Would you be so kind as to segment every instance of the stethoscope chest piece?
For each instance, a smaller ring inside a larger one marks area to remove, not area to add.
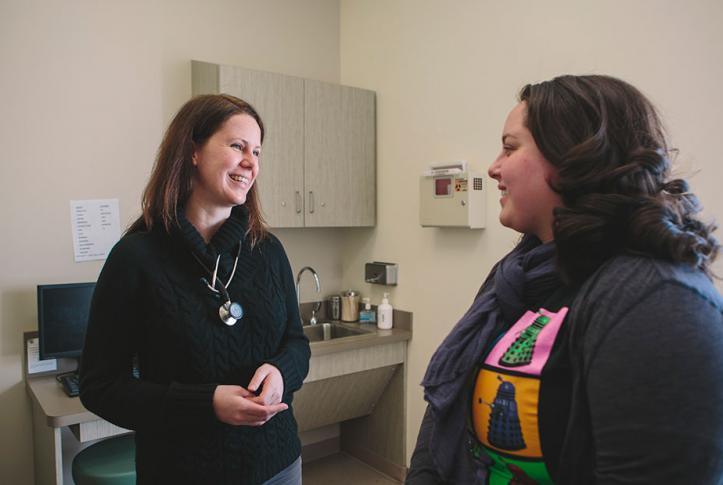
[[[228,326],[233,326],[239,320],[243,317],[243,308],[239,303],[228,301],[222,305],[219,309],[219,315],[223,323],[224,323]]]

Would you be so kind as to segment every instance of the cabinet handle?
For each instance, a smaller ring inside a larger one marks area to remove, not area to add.
[[[296,190],[298,191],[295,191],[295,196],[296,214],[300,214],[302,210],[301,207],[301,198],[300,191]]]
[[[313,191],[309,191],[309,213],[313,214],[314,212],[314,198]]]

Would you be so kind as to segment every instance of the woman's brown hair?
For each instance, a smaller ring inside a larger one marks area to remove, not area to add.
[[[201,146],[231,117],[238,114],[250,115],[259,125],[262,143],[264,138],[264,127],[261,117],[249,103],[227,94],[197,96],[188,101],[179,111],[170,124],[160,145],[151,176],[142,196],[142,215],[128,228],[127,233],[151,230],[154,225],[161,223],[168,232],[177,222],[177,209],[184,205],[191,193],[194,168],[192,158],[195,148]],[[261,212],[256,181],[248,192],[245,205],[248,210],[248,221],[247,234],[250,238],[250,242],[252,246],[267,236],[267,230]]]
[[[710,266],[721,248],[713,234],[716,225],[702,223],[696,216],[702,207],[684,179],[670,179],[670,154],[661,121],[653,104],[637,89],[624,81],[608,76],[567,76],[523,87],[519,99],[527,104],[526,124],[543,155],[557,170],[557,176],[550,184],[561,195],[564,207],[555,209],[554,237],[558,250],[558,261],[564,277],[573,282],[581,282],[609,258],[624,251],[640,253],[695,266],[710,275]]]

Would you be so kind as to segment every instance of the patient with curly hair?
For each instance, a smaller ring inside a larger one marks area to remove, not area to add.
[[[500,190],[500,223],[522,234],[517,246],[494,266],[471,305],[433,355],[422,383],[427,404],[406,484],[632,484],[710,484],[723,482],[723,299],[712,282],[711,266],[721,246],[712,234],[715,227],[697,217],[701,207],[685,180],[671,177],[671,152],[656,108],[635,86],[610,76],[565,76],[524,87],[506,120],[501,137],[502,151],[487,171]]]

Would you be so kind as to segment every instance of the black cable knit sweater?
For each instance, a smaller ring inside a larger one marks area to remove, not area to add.
[[[302,331],[291,268],[281,243],[271,235],[252,249],[244,239],[247,222],[246,208],[239,205],[207,245],[179,210],[179,226],[169,233],[159,223],[150,231],[125,235],[111,252],[97,282],[81,365],[81,400],[89,410],[115,424],[136,431],[136,463],[138,483],[209,484],[260,484],[285,468],[300,456],[300,443],[291,406],[260,427],[233,426],[222,423],[215,417],[211,400],[217,384],[233,384],[247,386],[256,369],[265,362],[278,367],[284,379],[284,402],[291,405],[293,393],[300,388],[309,368],[310,346]],[[219,278],[227,283],[240,244],[243,240],[235,276],[228,287],[232,300],[243,305],[244,318],[229,328],[219,318],[218,311],[222,301],[200,279],[211,279],[210,274],[220,253]],[[137,357],[140,379],[133,378],[131,371],[133,358]]]

